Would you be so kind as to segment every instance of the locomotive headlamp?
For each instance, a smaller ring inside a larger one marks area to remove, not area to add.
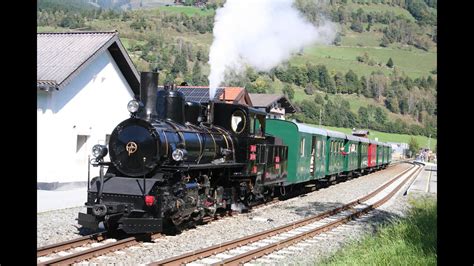
[[[178,161],[182,161],[185,157],[187,153],[186,150],[182,149],[177,149],[172,152],[172,156],[173,160]]]
[[[127,106],[127,110],[132,113],[136,113],[139,109],[140,107],[140,103],[136,100],[132,100],[128,102]]]
[[[97,159],[95,160],[100,160],[107,155],[108,151],[107,147],[104,145],[97,144],[93,146],[92,151],[92,155]]]

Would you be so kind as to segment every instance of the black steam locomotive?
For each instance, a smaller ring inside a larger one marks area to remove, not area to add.
[[[108,146],[95,145],[93,149],[94,159],[90,162],[95,166],[100,167],[100,175],[89,182],[87,206],[87,213],[79,213],[78,223],[86,228],[97,229],[101,221],[109,231],[121,230],[127,233],[139,233],[160,232],[169,227],[182,228],[198,222],[207,216],[212,216],[221,211],[246,209],[254,202],[267,200],[272,198],[275,188],[280,186],[287,176],[287,146],[281,145],[281,141],[265,134],[265,119],[266,113],[243,105],[212,101],[204,105],[193,102],[186,102],[182,93],[167,86],[162,90],[158,90],[158,73],[141,73],[140,100],[131,100],[127,107],[131,114],[130,118],[120,123],[112,132]],[[103,161],[108,152],[110,152],[110,162]]]

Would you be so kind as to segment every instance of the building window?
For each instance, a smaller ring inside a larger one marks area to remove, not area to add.
[[[77,142],[76,149],[76,153],[78,153],[86,147],[88,145],[84,145],[86,144],[89,137],[89,135],[77,135]]]
[[[105,141],[105,145],[109,146],[108,145],[110,140],[110,134],[106,134]]]

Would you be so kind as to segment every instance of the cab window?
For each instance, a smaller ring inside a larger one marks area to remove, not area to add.
[[[247,122],[246,119],[244,112],[240,110],[235,110],[237,111],[234,111],[231,117],[231,127],[234,132],[238,134],[242,133],[244,130]]]
[[[250,134],[253,135],[255,134],[255,115],[251,114],[249,117],[250,119],[249,123],[250,129]]]

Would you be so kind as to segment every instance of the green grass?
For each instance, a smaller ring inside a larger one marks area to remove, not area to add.
[[[379,47],[381,40],[383,36],[383,33],[370,31],[370,32],[365,31],[361,33],[359,33],[352,31],[346,31],[346,35],[342,37],[342,41],[341,43],[343,47],[346,46],[354,46],[375,47]]]
[[[399,134],[382,132],[373,130],[369,130],[369,134],[368,138],[374,140],[377,138],[378,141],[385,142],[409,143],[411,137],[414,137],[417,141],[419,143],[420,147],[424,147],[428,148],[428,144],[432,150],[433,150],[437,143],[437,139],[433,138],[429,139],[428,137],[424,136],[416,136],[405,134]],[[331,130],[338,131],[342,132],[346,134],[352,134],[352,128],[343,128],[326,126],[322,125],[321,127]],[[316,125],[312,125],[315,126],[320,126]]]
[[[411,200],[412,208],[406,218],[403,218],[396,222],[382,227],[375,235],[367,235],[360,241],[355,241],[329,258],[324,260],[320,265],[437,265],[437,203],[435,198],[429,197],[425,197],[415,200]]]
[[[212,9],[204,9],[188,6],[160,6],[162,7],[157,7],[155,10],[163,11],[169,13],[182,13],[191,16],[196,14],[202,16],[210,15],[214,14],[215,11]]]
[[[43,26],[37,26],[37,31],[38,33],[51,32],[66,32],[69,30],[64,28],[59,27]]]
[[[335,72],[340,71],[344,73],[351,69],[359,75],[368,75],[374,71],[380,70],[387,75],[393,72],[393,69],[384,66],[390,57],[397,68],[404,72],[409,76],[413,78],[430,75],[430,71],[436,68],[437,64],[437,54],[432,52],[427,52],[417,49],[412,51],[378,47],[327,46],[325,45],[315,45],[305,49],[303,55],[298,55],[292,58],[290,62],[296,64],[304,64],[311,61],[314,64],[325,64],[329,71]],[[381,66],[377,65],[371,66],[365,63],[358,62],[356,58],[364,54],[366,51],[370,58],[381,64]]]

